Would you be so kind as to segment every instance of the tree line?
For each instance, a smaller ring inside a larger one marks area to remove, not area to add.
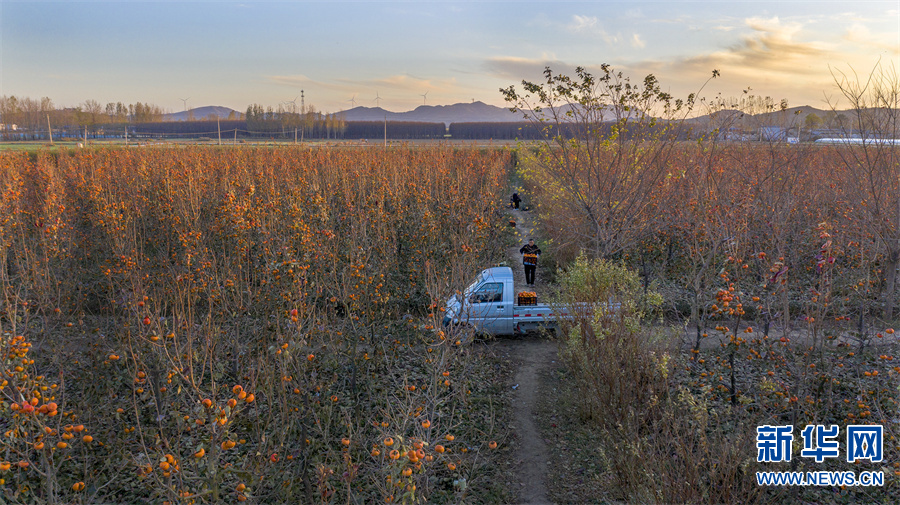
[[[347,121],[343,113],[326,113],[319,111],[312,105],[303,105],[298,109],[292,101],[277,107],[264,107],[259,104],[252,104],[247,108],[245,116],[245,127],[249,135],[277,135],[283,137],[299,136],[303,138],[350,139],[380,138],[384,136],[395,139],[443,138],[447,130],[443,123],[404,121]]]
[[[16,125],[18,129],[24,129],[30,131],[46,131],[49,122],[52,128],[94,128],[102,125],[162,121],[166,112],[162,107],[154,104],[139,102],[127,104],[120,102],[109,102],[104,105],[94,100],[87,100],[75,107],[60,108],[55,105],[50,97],[36,98],[0,95],[0,124],[9,125]]]
[[[209,123],[217,119],[214,114],[204,118],[194,118],[189,110],[188,121],[166,121],[166,111],[160,106],[149,103],[100,102],[88,99],[74,107],[59,108],[49,97],[36,98],[0,95],[0,131],[4,139],[46,139],[48,126],[57,136],[124,136],[126,127],[143,133],[165,135],[213,133],[221,129],[244,137],[311,138],[334,139],[379,138],[385,136],[397,139],[442,138],[446,135],[456,139],[540,140],[547,136],[579,137],[590,131],[605,136],[635,134],[635,127],[617,130],[612,117],[599,116],[588,121],[569,120],[536,122],[525,120],[518,122],[457,122],[446,126],[442,123],[414,122],[347,121],[343,113],[328,113],[317,110],[314,105],[303,105],[287,102],[274,107],[254,103],[249,105],[243,118],[234,112],[215,129]],[[710,113],[695,120],[685,121],[674,128],[666,126],[667,134],[681,140],[715,132],[726,140],[759,134],[765,127],[774,126],[784,131],[770,135],[799,137],[803,140],[813,140],[822,134],[813,131],[822,128],[859,135],[871,129],[882,112],[876,108],[853,111],[828,111],[821,116],[811,112],[802,117],[796,112],[788,112],[786,102],[778,103],[769,97],[747,95],[737,99],[720,99],[710,104]],[[663,121],[659,121],[651,128],[662,128]],[[634,124],[635,118],[625,119]]]
[[[209,125],[218,118],[214,116],[194,119],[191,114],[188,121],[166,121],[166,110],[155,104],[138,102],[134,103],[110,102],[104,105],[94,100],[87,100],[74,107],[59,108],[48,96],[39,99],[3,95],[0,100],[0,133],[6,140],[15,139],[31,140],[47,138],[48,127],[59,137],[104,136],[125,136],[126,127],[131,135],[194,135],[213,134],[223,131],[242,137],[311,138],[336,139],[380,138],[385,135],[395,139],[442,138],[446,131],[444,123],[410,122],[381,122],[375,121],[347,122],[343,114],[321,112],[312,105],[298,107],[291,102],[276,107],[250,104],[243,119],[235,118],[241,114],[232,114],[217,125]]]

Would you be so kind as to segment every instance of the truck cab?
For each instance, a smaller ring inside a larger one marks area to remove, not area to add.
[[[494,334],[513,334],[511,326],[514,301],[514,287],[512,270],[508,267],[495,267],[483,270],[463,292],[463,299],[455,305],[453,313],[460,316],[458,321],[473,325],[481,332]]]
[[[444,320],[444,325],[457,324],[469,326],[480,332],[495,335],[512,335],[544,327],[553,327],[555,323],[553,309],[546,305],[535,305],[521,306],[517,304],[512,268],[508,267],[493,267],[481,271],[469,286],[459,295],[453,295],[447,302]],[[558,316],[567,316],[569,312],[563,308]]]

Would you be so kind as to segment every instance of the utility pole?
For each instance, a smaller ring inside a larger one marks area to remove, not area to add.
[[[218,116],[218,112],[217,114],[217,120],[218,140],[218,145],[222,146],[221,145],[222,143],[221,138],[221,134],[220,119]]]
[[[384,117],[384,146],[386,149],[387,145],[386,126],[386,114]]]
[[[53,143],[52,132],[49,115],[48,113],[46,116],[47,117],[48,127],[48,133],[49,139],[51,146]]]

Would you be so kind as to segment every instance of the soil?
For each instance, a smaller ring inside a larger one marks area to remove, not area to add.
[[[528,336],[513,340],[509,339],[497,341],[496,348],[501,356],[511,362],[516,369],[510,387],[515,388],[511,402],[513,425],[511,430],[517,440],[517,451],[515,455],[515,473],[519,483],[510,490],[519,496],[516,503],[537,505],[553,503],[549,500],[545,480],[548,473],[549,452],[543,436],[536,421],[538,402],[544,370],[555,362],[557,351],[556,343],[537,337]]]
[[[515,470],[518,483],[512,491],[518,495],[517,504],[550,504],[546,483],[549,455],[546,443],[536,420],[539,399],[544,372],[557,360],[557,343],[538,335],[510,338],[496,341],[496,349],[502,357],[512,363],[514,373],[509,387],[514,390],[511,403],[513,424],[512,430],[517,440],[517,448]],[[513,267],[515,285],[524,291],[525,279],[519,248],[526,243],[533,230],[532,213],[521,210],[509,209],[510,218],[516,221],[516,230],[520,243],[508,249],[509,263]],[[542,300],[542,274],[540,264],[536,272],[535,285],[530,289],[537,293],[539,304]]]

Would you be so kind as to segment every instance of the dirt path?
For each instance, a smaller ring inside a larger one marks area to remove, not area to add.
[[[518,503],[535,505],[553,503],[549,500],[545,481],[549,456],[546,445],[535,420],[538,395],[542,371],[557,359],[557,343],[537,337],[519,337],[512,339],[503,339],[497,343],[498,350],[511,362],[517,370],[510,386],[515,390],[512,402],[513,430],[518,440],[518,449],[516,465]],[[516,220],[520,243],[507,251],[513,271],[516,286],[524,286],[524,273],[519,248],[526,243],[533,230],[530,212],[509,209],[509,216]],[[542,295],[542,276],[540,265],[536,273],[536,284],[534,288],[540,302]]]
[[[533,212],[513,209],[508,209],[507,212],[512,220],[516,220],[516,233],[519,239],[518,244],[511,247],[507,250],[507,255],[514,274],[514,281],[518,291],[525,290],[525,282],[524,269],[522,261],[522,255],[518,250],[527,243],[528,239],[532,237],[533,231]],[[541,299],[543,282],[542,267],[539,260],[535,276],[535,285],[532,289],[538,296],[539,302]]]
[[[499,341],[497,347],[502,356],[515,364],[517,370],[511,384],[515,391],[512,402],[513,431],[518,441],[518,449],[515,468],[518,484],[513,490],[519,497],[516,503],[537,505],[550,504],[545,481],[549,456],[546,444],[535,421],[538,394],[542,371],[556,359],[557,347],[554,342],[534,337]]]

